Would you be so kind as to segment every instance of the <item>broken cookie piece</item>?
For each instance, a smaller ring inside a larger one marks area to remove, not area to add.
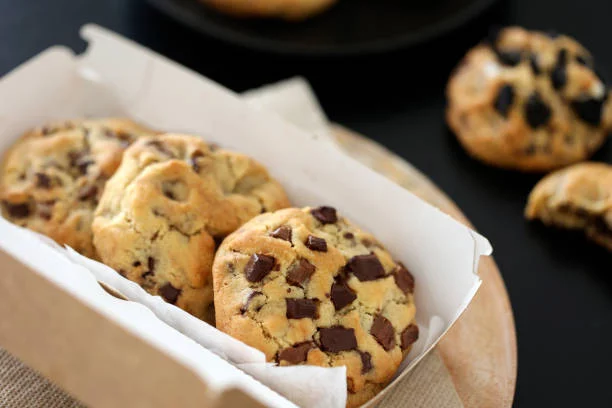
[[[534,187],[529,197],[525,212],[525,217],[530,220],[539,220],[547,225],[568,229],[584,231],[589,238],[612,251],[612,166],[607,164],[590,162],[575,165],[548,175]]]

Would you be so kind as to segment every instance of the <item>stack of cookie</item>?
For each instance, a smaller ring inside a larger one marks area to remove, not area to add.
[[[531,172],[547,172],[586,160],[599,149],[612,133],[612,103],[608,87],[595,67],[594,57],[583,47],[569,36],[525,30],[517,26],[500,30],[494,30],[486,41],[469,51],[451,76],[447,89],[447,122],[469,154],[485,163],[499,167]],[[612,195],[612,167],[604,164],[578,164],[554,173],[536,186],[530,196],[525,214],[528,219],[539,219],[546,223],[573,229],[584,229],[590,237],[612,249],[612,216],[607,217],[610,206],[608,196]]]
[[[115,269],[119,274],[195,316],[215,325],[221,330],[264,352],[268,360],[283,365],[307,364],[328,367],[347,366],[348,407],[356,407],[372,398],[388,383],[420,334],[415,322],[414,278],[405,266],[394,259],[375,238],[344,219],[331,207],[292,209],[284,190],[260,163],[240,153],[225,151],[194,136],[179,134],[159,134],[123,118],[61,122],[41,127],[25,134],[6,155],[0,174],[0,202],[4,218],[43,234]]]

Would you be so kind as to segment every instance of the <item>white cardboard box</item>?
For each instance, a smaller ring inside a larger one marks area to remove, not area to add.
[[[51,119],[94,116],[128,116],[151,127],[169,131],[193,133],[225,147],[247,153],[263,163],[284,186],[295,206],[330,205],[373,234],[412,271],[416,279],[417,320],[422,334],[389,389],[435,345],[466,308],[481,283],[476,273],[479,256],[492,253],[487,240],[378,174],[342,154],[327,138],[304,132],[271,113],[249,106],[238,96],[191,71],[100,27],[88,25],[81,32],[90,45],[83,55],[75,55],[67,48],[53,47],[8,74],[0,82],[0,151],[6,150],[24,130]],[[120,358],[113,363],[138,374],[143,387],[159,373],[151,371],[149,359],[170,357],[165,367],[180,376],[197,377],[206,393],[193,390],[195,383],[173,384],[175,395],[199,395],[209,402],[226,395],[252,398],[268,406],[281,407],[294,405],[271,389],[275,389],[300,405],[342,407],[345,395],[328,394],[325,387],[337,388],[344,375],[340,369],[307,368],[318,371],[307,384],[292,385],[288,370],[263,364],[261,353],[247,347],[157,297],[149,296],[137,285],[122,278],[111,269],[58,246],[44,238],[0,219],[0,253],[14,273],[0,278],[0,295],[4,292],[16,304],[36,304],[35,294],[18,287],[23,293],[16,299],[15,289],[8,286],[29,272],[44,278],[41,282],[52,282],[48,290],[66,294],[101,318],[99,326],[118,327],[132,340],[147,345],[139,364],[123,367],[137,352],[123,356],[121,343],[112,345]],[[37,341],[42,351],[53,343],[41,337],[29,345],[18,342],[19,334],[35,330],[22,319],[36,319],[36,314],[23,313],[5,321],[5,326],[13,323],[15,332],[0,334],[2,344],[92,406],[127,402],[158,407],[166,394],[138,391],[112,380],[112,369],[94,354],[105,354],[101,345],[78,357],[63,349],[66,361],[37,353]],[[120,301],[100,289],[97,279],[117,290],[134,302]],[[115,399],[86,385],[95,381],[114,387]],[[99,366],[90,368],[83,379],[71,371],[88,361]],[[81,320],[73,316],[57,325],[70,332],[71,324]],[[10,312],[10,303],[0,300],[0,315]],[[76,345],[87,336],[96,342],[89,332],[72,338]],[[58,338],[67,333],[58,331]],[[240,390],[227,395],[228,390]]]

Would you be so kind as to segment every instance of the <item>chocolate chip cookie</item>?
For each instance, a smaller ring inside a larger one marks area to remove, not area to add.
[[[121,162],[123,152],[134,140],[152,131],[126,119],[102,119],[98,120],[74,120],[52,123],[32,130],[23,135],[6,154],[0,170],[0,200],[3,216],[12,222],[49,236],[59,243],[69,245],[85,256],[95,258],[91,229],[93,214],[108,178],[112,176]]]
[[[213,7],[221,12],[240,17],[254,17],[281,18],[287,20],[303,20],[321,12],[328,8],[336,2],[336,0],[260,0],[256,1],[248,0],[199,0],[204,3]]]
[[[355,407],[365,403],[385,387],[397,370],[402,360],[418,337],[419,330],[415,322],[414,278],[405,266],[394,259],[375,238],[339,216],[332,207],[297,209],[293,208],[260,215],[226,238],[216,254],[213,271],[217,328],[264,352],[268,360],[283,365],[305,364],[330,367],[343,366],[347,367],[348,407]]]
[[[102,261],[129,279],[138,283],[146,290],[200,318],[211,321],[208,308],[212,301],[212,285],[211,272],[215,243],[258,214],[288,206],[288,200],[282,187],[270,177],[265,168],[247,156],[213,148],[196,136],[168,134],[140,140],[126,150],[121,166],[108,182],[97,209],[93,223],[94,243]]]
[[[609,99],[610,91],[596,69],[592,55],[576,41],[567,36],[526,30],[517,26],[493,32],[488,40],[469,51],[451,77],[447,89],[447,122],[465,149],[473,156],[491,165],[525,171],[546,171],[586,159],[601,146],[612,130],[612,104]]]
[[[583,230],[589,238],[612,251],[612,165],[590,162],[578,164],[550,174],[538,183],[531,192],[525,212],[526,219],[539,219],[545,224],[568,229]]]

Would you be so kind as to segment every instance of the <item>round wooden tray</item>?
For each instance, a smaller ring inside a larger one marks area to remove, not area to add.
[[[502,277],[492,257],[482,257],[479,267],[479,274],[483,282],[475,297],[467,309],[439,344],[437,348],[452,378],[459,396],[466,407],[511,407],[514,395],[517,372],[517,356],[515,327],[511,306]],[[338,125],[333,126],[333,135],[340,146],[352,157],[404,187],[461,222],[471,227],[470,223],[453,201],[422,173],[402,159],[375,142]]]

